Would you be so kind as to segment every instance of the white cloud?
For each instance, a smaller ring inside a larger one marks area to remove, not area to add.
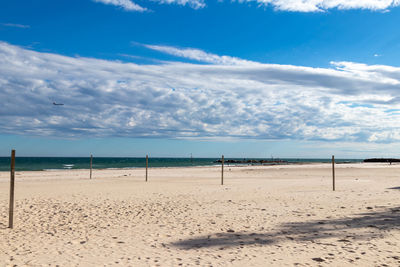
[[[112,5],[120,7],[128,11],[135,11],[142,12],[147,10],[147,9],[129,0],[94,0],[92,1],[103,3],[108,5]]]
[[[256,62],[249,61],[238,58],[227,56],[221,56],[209,53],[203,51],[198,49],[188,48],[183,49],[169,46],[153,45],[142,45],[147,48],[179,57],[180,57],[207,63],[225,65],[235,65],[252,64],[256,64]]]
[[[283,11],[308,12],[316,12],[325,11],[331,9],[338,9],[342,10],[355,9],[366,9],[376,11],[380,10],[383,11],[393,7],[396,7],[400,5],[400,0],[239,0],[239,2],[250,2],[255,1],[263,5],[269,6],[273,6],[275,9]]]
[[[0,25],[7,27],[11,27],[25,29],[30,28],[30,26],[28,25],[19,24],[11,23],[0,23]]]
[[[387,11],[391,8],[396,7],[400,5],[400,0],[236,0],[241,3],[246,2],[256,2],[261,5],[274,7],[274,9],[282,11],[303,12],[322,12],[331,9],[347,10],[352,9],[363,9],[375,11]],[[147,8],[141,6],[129,0],[93,0],[93,1],[120,7],[128,11],[137,11],[142,12],[147,10]],[[206,7],[206,4],[204,0],[152,0],[164,4],[172,4],[184,6],[189,6],[194,9],[200,9]]]
[[[130,0],[93,0],[93,1],[116,6],[123,8],[124,10],[131,11],[135,11],[142,12],[148,10],[148,9],[139,5],[135,3]],[[152,0],[163,4],[174,4],[184,6],[188,6],[194,9],[198,9],[203,8],[206,6],[203,0]]]
[[[188,138],[238,138],[316,140],[331,140],[351,142],[391,142],[400,140],[400,98],[398,94],[400,83],[400,68],[380,65],[369,65],[346,62],[332,62],[334,68],[316,68],[255,63],[249,64],[227,64],[216,55],[204,53],[212,64],[190,64],[177,62],[154,65],[141,65],[88,58],[76,58],[47,53],[41,53],[0,42],[0,133],[64,137],[109,136]],[[64,106],[53,106],[52,101],[64,103]]]
[[[193,9],[197,9],[204,8],[206,5],[203,0],[154,0],[164,4],[175,4],[183,6],[187,5],[193,8]]]

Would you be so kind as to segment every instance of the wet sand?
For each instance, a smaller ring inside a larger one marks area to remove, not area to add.
[[[336,164],[336,192],[332,191],[331,165],[327,164],[250,167],[225,167],[225,185],[220,186],[220,167],[168,168],[149,169],[149,182],[144,182],[144,169],[107,170],[94,170],[93,179],[89,181],[89,170],[17,172],[16,176],[14,229],[8,229],[9,172],[0,172],[0,262],[7,266],[110,266],[114,265],[129,266],[272,266],[354,266],[400,266],[400,165],[373,164]]]

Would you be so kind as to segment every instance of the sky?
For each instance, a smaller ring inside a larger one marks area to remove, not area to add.
[[[135,1],[127,0],[12,0],[0,1],[0,156],[8,156],[12,148],[21,156],[125,156],[139,157],[145,155],[171,157],[218,157],[223,154],[227,157],[290,157],[327,158],[334,154],[338,158],[397,157],[400,150],[400,32],[397,27],[400,16],[400,0],[248,0],[232,1],[176,0]]]

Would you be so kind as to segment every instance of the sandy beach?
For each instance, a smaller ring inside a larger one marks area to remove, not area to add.
[[[0,172],[0,266],[160,266],[338,266],[400,266],[400,165],[376,164],[336,164],[336,192],[332,191],[331,164],[314,164],[308,165],[225,167],[225,185],[220,186],[220,167],[164,168],[150,168],[148,183],[144,182],[145,169],[93,170],[93,179],[89,181],[89,170],[17,172],[16,176],[14,229],[8,229],[9,172]]]

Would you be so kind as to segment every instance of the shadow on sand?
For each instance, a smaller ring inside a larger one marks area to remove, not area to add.
[[[395,189],[400,190],[400,185],[399,187],[395,187],[389,188],[387,189],[392,189],[397,190]]]
[[[382,238],[388,231],[396,229],[400,230],[400,207],[386,209],[386,210],[378,212],[372,212],[357,214],[350,218],[289,223],[283,224],[276,231],[263,233],[236,232],[231,231],[224,233],[216,233],[211,235],[182,240],[172,243],[173,246],[187,250],[200,248],[219,247],[225,248],[234,247],[242,247],[248,245],[265,245],[277,243],[289,240],[318,242],[317,240],[325,238],[338,238],[337,242],[351,242],[355,240],[369,240],[373,238]]]

